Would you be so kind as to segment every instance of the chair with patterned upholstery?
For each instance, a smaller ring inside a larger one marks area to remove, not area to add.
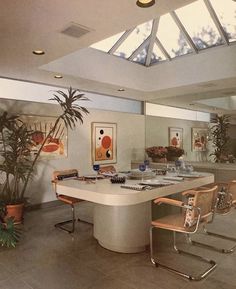
[[[189,238],[192,234],[196,233],[201,225],[208,222],[213,217],[215,204],[216,204],[216,199],[217,185],[212,188],[208,188],[200,190],[189,190],[183,193],[183,194],[187,199],[186,203],[182,201],[175,200],[166,198],[158,198],[153,202],[158,205],[163,204],[171,205],[179,207],[180,209],[179,213],[174,214],[165,216],[153,221],[152,220],[150,231],[150,252],[151,262],[157,267],[159,266],[191,280],[200,280],[207,276],[216,266],[216,262],[188,252],[177,248],[176,239],[176,233],[183,233]],[[182,271],[178,270],[177,268],[171,267],[165,264],[154,257],[153,240],[153,229],[162,229],[166,230],[173,231],[174,243],[174,248],[175,252],[185,254],[196,259],[201,260],[201,262],[209,263],[208,268],[203,272],[199,274],[191,275]]]
[[[55,227],[63,230],[68,232],[69,233],[73,233],[75,228],[75,216],[74,205],[82,201],[82,200],[57,193],[57,183],[61,181],[64,181],[70,179],[77,179],[78,177],[78,170],[76,169],[68,169],[70,170],[54,171],[53,173],[53,177],[52,182],[53,182],[56,195],[57,199],[66,204],[70,205],[72,214],[72,219],[60,222],[56,224],[55,223]],[[72,223],[72,228],[68,229],[65,225],[69,223]]]

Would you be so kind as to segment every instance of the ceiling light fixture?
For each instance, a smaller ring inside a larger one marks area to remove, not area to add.
[[[61,75],[54,75],[54,78],[59,79],[63,78],[63,76]]]
[[[33,54],[38,55],[43,55],[46,53],[42,50],[35,50],[34,49]]]
[[[155,4],[155,0],[137,0],[137,3],[136,1],[137,6],[141,7],[142,8],[147,8],[153,6]]]
[[[119,88],[118,91],[122,91],[121,92],[126,90],[123,88]]]

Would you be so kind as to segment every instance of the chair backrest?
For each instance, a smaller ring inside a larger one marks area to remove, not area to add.
[[[236,180],[232,180],[234,181],[229,182],[228,187],[228,192],[232,195],[232,199],[234,203],[236,200]]]
[[[100,167],[99,172],[100,173],[116,173],[116,170],[114,166],[112,165],[108,165],[110,166],[104,166]]]
[[[214,212],[215,207],[216,203],[218,187],[216,186],[213,187],[208,189],[205,189],[196,191],[196,194],[194,200],[194,206],[199,207],[201,210],[201,219],[204,219],[212,215]]]
[[[209,188],[205,187],[199,188],[195,190],[191,190],[189,191],[183,192],[183,195],[188,197],[192,196],[193,200],[191,200],[191,205],[196,206],[194,207],[200,208],[201,217],[201,221],[208,221],[208,217],[213,217],[213,216],[215,209],[217,197],[218,187],[214,186]],[[197,216],[194,214],[195,217],[192,218],[194,218]]]
[[[55,171],[53,173],[53,181],[55,182],[64,180],[74,178],[78,178],[78,170],[76,169],[71,169],[67,170]]]

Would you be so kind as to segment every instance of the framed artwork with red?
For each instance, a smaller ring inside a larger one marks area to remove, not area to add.
[[[95,164],[103,164],[116,163],[117,161],[117,141],[116,137],[117,133],[117,124],[115,123],[96,122],[92,122],[92,140],[91,144],[92,154],[92,163]]]
[[[183,128],[181,128],[169,127],[169,146],[177,147],[179,148],[183,148]]]

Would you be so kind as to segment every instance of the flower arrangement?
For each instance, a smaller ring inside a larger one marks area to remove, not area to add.
[[[167,153],[167,149],[165,147],[159,146],[154,146],[152,147],[146,148],[146,152],[148,156],[148,157],[155,158],[166,158]]]
[[[172,161],[181,156],[184,154],[184,150],[181,148],[176,147],[172,146],[168,146],[167,148],[166,146],[167,152],[167,160]]]

